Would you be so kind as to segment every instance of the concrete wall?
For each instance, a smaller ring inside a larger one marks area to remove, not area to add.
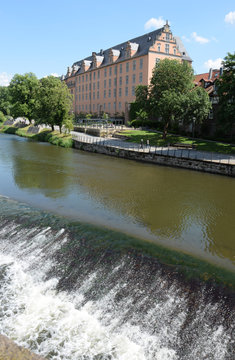
[[[75,148],[86,151],[109,155],[127,159],[145,162],[161,165],[174,167],[178,167],[193,170],[211,173],[229,176],[235,177],[235,166],[230,164],[225,164],[206,161],[200,160],[194,160],[186,158],[179,158],[171,156],[154,154],[135,151],[132,150],[122,149],[106,146],[85,143],[75,140],[74,143]]]

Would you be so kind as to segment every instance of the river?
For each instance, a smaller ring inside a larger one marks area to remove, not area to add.
[[[225,177],[186,170],[155,166],[101,155],[60,148],[44,143],[38,143],[12,135],[0,134],[0,254],[1,332],[46,358],[56,360],[68,359],[91,360],[158,360],[233,359],[233,332],[235,328],[231,294],[198,280],[188,281],[173,268],[174,260],[177,268],[185,266],[192,273],[208,267],[208,277],[210,272],[234,274],[234,222],[235,204],[232,200],[234,196],[234,179]],[[157,252],[160,257],[148,256]]]

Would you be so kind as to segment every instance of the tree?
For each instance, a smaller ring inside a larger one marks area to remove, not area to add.
[[[11,100],[12,107],[11,112],[12,116],[17,117],[21,117],[19,116],[26,117],[31,122],[34,117],[35,112],[35,108],[37,100],[37,94],[39,82],[36,76],[32,73],[27,73],[23,75],[16,74],[11,81],[9,87],[9,92]]]
[[[228,53],[228,55],[224,58],[223,65],[223,73],[219,80],[217,83],[219,99],[219,122],[221,123],[224,130],[227,134],[232,134],[235,124],[235,54]]]
[[[212,107],[208,93],[206,92],[204,88],[200,87],[195,87],[194,89],[187,93],[182,96],[182,106],[181,104],[182,109],[181,118],[184,122],[185,123],[189,123],[193,124],[193,131],[194,129],[195,124],[200,124],[207,118],[211,108]]]
[[[10,103],[9,88],[5,86],[0,86],[0,111],[5,115],[9,115],[10,113]]]
[[[184,106],[187,105],[187,110],[189,114],[189,105],[193,102],[188,100],[194,96],[190,94],[194,86],[193,79],[194,81],[193,70],[189,64],[175,60],[164,59],[157,63],[154,69],[149,89],[149,98],[151,113],[153,117],[158,117],[160,116],[164,124],[163,138],[166,139],[168,128],[173,121],[179,121],[184,113]]]
[[[36,110],[36,123],[43,123],[47,124],[51,126],[53,131],[55,125],[59,126],[60,133],[63,125],[69,130],[73,128],[72,121],[71,109],[72,105],[72,97],[69,90],[64,82],[61,82],[60,79],[53,76],[49,76],[40,80],[40,84],[37,95],[38,99]]]
[[[148,115],[149,110],[148,91],[148,86],[144,85],[137,85],[135,89],[135,94],[136,98],[135,102],[131,103],[130,112],[130,119],[133,120],[137,118],[140,111],[145,111]]]

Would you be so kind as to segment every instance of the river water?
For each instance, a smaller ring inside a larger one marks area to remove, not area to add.
[[[37,143],[11,135],[0,135],[0,331],[20,344],[49,359],[110,360],[171,360],[234,359],[234,326],[233,293],[225,288],[198,280],[196,274],[203,271],[203,278],[217,277],[226,280],[227,288],[234,273],[234,179],[213,175],[150,165],[67,149],[58,148],[44,143]],[[193,275],[187,280],[187,272]]]

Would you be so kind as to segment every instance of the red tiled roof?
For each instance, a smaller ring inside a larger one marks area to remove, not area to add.
[[[212,75],[210,80],[209,77],[209,71],[208,73],[204,73],[196,75],[195,74],[195,78],[194,82],[197,84],[202,80],[203,80],[207,82],[214,82],[215,80],[216,79],[220,77],[220,70],[216,69],[212,70]],[[214,75],[218,74],[217,75],[217,76]]]

